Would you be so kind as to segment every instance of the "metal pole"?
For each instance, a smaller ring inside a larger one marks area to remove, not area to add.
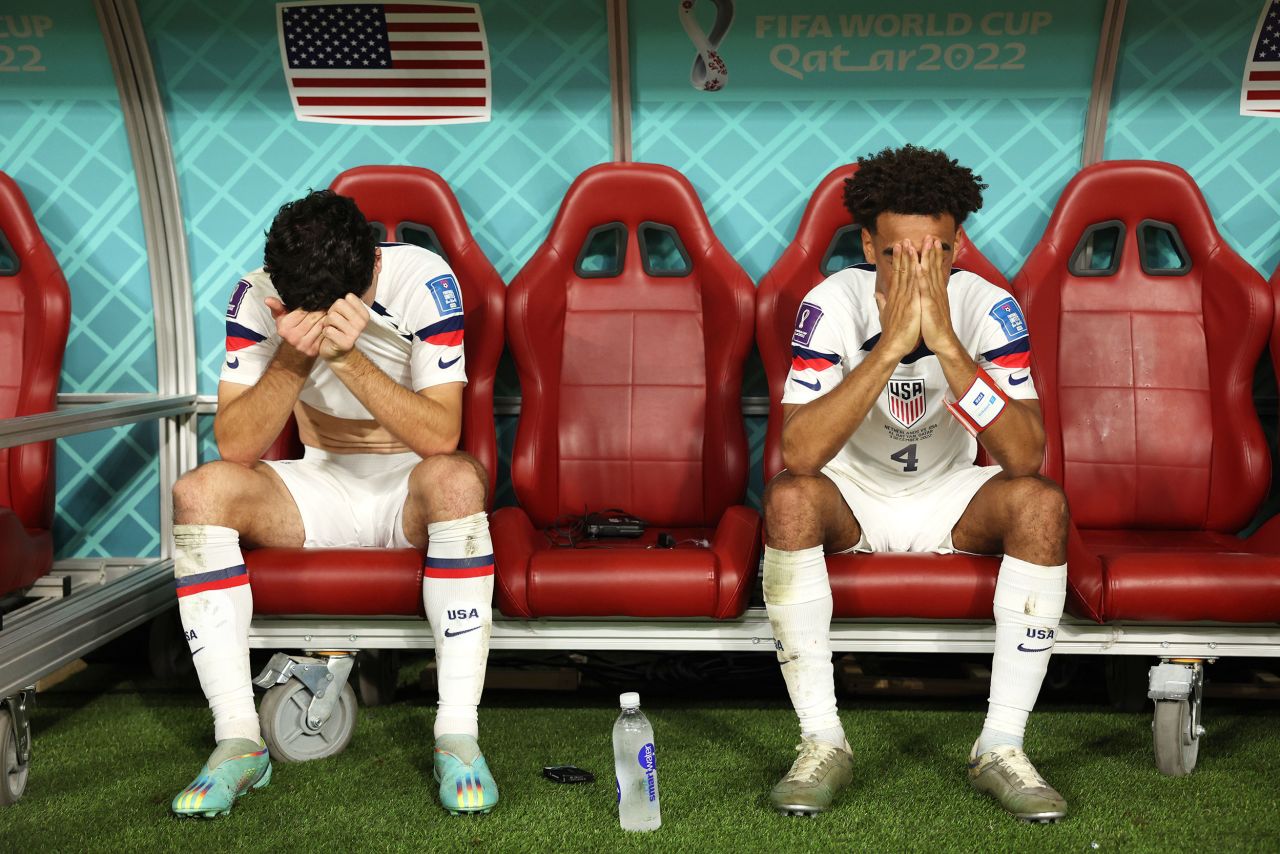
[[[154,306],[158,394],[163,395],[196,395],[194,316],[192,291],[176,173],[161,98],[135,0],[94,0],[119,91],[123,117],[138,184]],[[166,557],[171,554],[172,508],[167,498],[177,477],[197,463],[197,436],[193,406],[190,412],[161,421],[159,428],[160,474],[160,553]]]
[[[1127,0],[1109,0],[1104,13],[1087,116],[1081,159],[1082,166],[1087,166],[1103,160],[1108,116],[1118,62],[1118,54],[1127,6]]]
[[[628,162],[633,160],[632,136],[631,77],[629,57],[629,32],[627,0],[606,0],[610,65],[613,156],[614,161]]]

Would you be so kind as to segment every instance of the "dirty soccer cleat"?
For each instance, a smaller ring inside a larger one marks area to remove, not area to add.
[[[975,788],[994,797],[1006,811],[1025,822],[1052,823],[1064,818],[1067,812],[1067,804],[1064,798],[1039,774],[1022,749],[1011,746],[1000,746],[978,757],[970,756],[968,771],[969,780]]]
[[[475,738],[468,735],[443,735],[436,739],[434,753],[434,777],[440,784],[439,795],[442,806],[453,815],[487,813],[498,803],[499,795],[497,786]]]
[[[799,754],[788,772],[770,791],[770,803],[783,814],[813,816],[828,809],[839,791],[849,786],[852,781],[853,756],[847,744],[842,748],[823,742],[804,738],[796,748]]]
[[[272,771],[267,749],[263,743],[245,739],[229,739],[219,743],[196,779],[174,798],[170,806],[173,815],[211,818],[228,814],[236,799],[250,790],[264,788],[270,783]]]

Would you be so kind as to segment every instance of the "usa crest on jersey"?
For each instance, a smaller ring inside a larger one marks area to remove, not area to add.
[[[926,409],[926,400],[925,381],[921,379],[891,379],[887,385],[886,392],[888,396],[889,412],[904,428],[910,428],[924,416]]]

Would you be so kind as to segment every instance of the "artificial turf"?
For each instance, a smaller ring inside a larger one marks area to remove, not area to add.
[[[388,706],[361,709],[355,737],[344,754],[307,764],[277,764],[271,787],[242,798],[229,818],[181,821],[168,816],[168,800],[196,774],[211,748],[209,715],[198,693],[124,677],[93,680],[91,670],[41,698],[33,716],[34,754],[26,797],[0,813],[0,850],[29,852],[158,850],[196,852],[305,850],[692,851],[929,850],[1005,851],[1280,850],[1280,736],[1274,704],[1209,703],[1199,766],[1189,778],[1166,778],[1157,773],[1151,755],[1150,716],[1107,711],[1104,706],[1052,705],[1034,715],[1027,739],[1032,758],[1072,804],[1069,819],[1053,826],[1019,824],[967,787],[963,761],[982,720],[979,702],[846,702],[843,719],[856,753],[856,781],[831,812],[810,820],[779,816],[767,809],[766,792],[791,761],[796,735],[793,714],[770,688],[757,697],[715,701],[650,694],[643,704],[656,732],[663,827],[653,834],[628,835],[617,827],[609,734],[617,711],[609,692],[542,694],[490,691],[481,712],[482,744],[501,788],[502,801],[490,816],[450,817],[439,808],[431,781],[431,699],[419,690]],[[543,764],[573,763],[598,773],[592,785],[557,785],[540,778]]]

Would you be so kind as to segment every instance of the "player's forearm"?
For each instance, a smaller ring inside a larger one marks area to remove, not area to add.
[[[795,410],[784,424],[782,436],[783,465],[793,474],[816,475],[839,451],[863,422],[892,375],[898,361],[894,357],[874,351],[854,368],[830,393]]]
[[[978,436],[979,441],[1005,472],[1012,476],[1037,475],[1043,462],[1045,435],[1042,423],[1038,415],[1020,401],[1011,399],[992,425]]]
[[[360,350],[352,349],[343,359],[331,361],[330,366],[338,377],[378,422],[400,441],[421,457],[456,451],[461,430],[459,420],[443,406],[398,384],[369,360]]]
[[[1015,400],[1009,400],[994,422],[978,436],[979,441],[1006,473],[1015,476],[1030,475],[1038,472],[1042,463],[1045,439],[1043,427],[1037,413]],[[957,341],[956,346],[945,348],[937,354],[946,379],[954,397],[959,398],[965,394],[977,375],[978,367],[972,358],[960,348]]]
[[[220,407],[215,417],[214,431],[221,459],[246,465],[255,464],[284,428],[314,362],[286,344],[280,347],[263,375],[255,384],[224,407]]]

